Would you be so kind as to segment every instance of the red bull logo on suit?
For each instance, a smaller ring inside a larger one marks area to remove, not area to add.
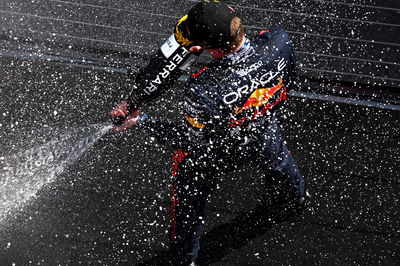
[[[263,88],[255,90],[249,98],[241,108],[235,106],[235,114],[239,114],[247,110],[252,112],[247,115],[238,119],[234,119],[229,122],[229,126],[235,127],[243,125],[247,121],[255,121],[260,117],[265,115],[270,110],[274,107],[287,99],[287,95],[286,88],[281,79],[279,83],[275,86],[267,89]]]
[[[263,88],[257,89],[253,92],[249,98],[241,108],[237,107],[235,107],[235,114],[238,114],[245,110],[247,110],[253,107],[257,107],[265,105],[270,99],[273,95],[283,87],[285,87],[282,83],[282,77],[279,82],[276,86],[269,88]]]

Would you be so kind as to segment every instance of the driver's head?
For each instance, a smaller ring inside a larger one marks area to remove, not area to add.
[[[177,25],[175,35],[179,41],[180,37],[187,40],[192,45],[198,45],[207,50],[214,50],[229,51],[234,49],[239,44],[244,35],[244,30],[240,18],[234,9],[222,3],[215,1],[204,1],[196,4],[189,10],[188,14],[179,21]],[[177,31],[180,31],[181,36],[177,36]]]

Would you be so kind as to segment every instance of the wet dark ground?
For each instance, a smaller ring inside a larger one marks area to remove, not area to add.
[[[250,212],[260,202],[263,182],[256,171],[248,166],[221,181],[220,188],[214,195],[208,208],[207,228],[199,260],[201,264],[222,265],[397,265],[400,260],[400,211],[399,207],[400,139],[400,111],[390,110],[293,96],[289,100],[285,111],[280,113],[281,124],[288,143],[305,177],[310,196],[307,208],[299,217],[274,225],[256,223],[267,219]],[[52,183],[41,189],[36,198],[23,208],[16,211],[0,229],[0,265],[134,265],[144,262],[163,265],[162,261],[168,246],[168,224],[170,152],[151,143],[149,138],[137,129],[128,132],[107,134],[76,163],[72,165]],[[0,61],[1,74],[0,89],[1,157],[41,143],[58,134],[90,124],[108,121],[107,111],[123,96],[120,90],[126,80],[125,74],[47,61],[30,61],[2,57]],[[174,119],[177,115],[176,99],[181,92],[179,84],[151,107],[146,108],[149,113]]]

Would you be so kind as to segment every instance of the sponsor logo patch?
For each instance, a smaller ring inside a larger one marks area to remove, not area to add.
[[[188,122],[194,127],[200,129],[204,128],[206,126],[200,122],[195,118],[189,117],[191,116],[187,116],[185,117]]]
[[[235,107],[235,114],[238,114],[253,107],[259,107],[265,105],[276,92],[280,90],[280,89],[285,86],[281,83],[283,82],[282,77],[279,82],[276,86],[269,88],[264,88],[256,89],[241,108],[237,107]]]

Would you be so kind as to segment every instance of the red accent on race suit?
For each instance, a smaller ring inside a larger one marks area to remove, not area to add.
[[[207,66],[204,67],[199,71],[197,73],[193,73],[192,76],[193,77],[197,78],[195,77],[197,77],[202,73],[209,67]]]
[[[173,163],[171,168],[172,170],[171,175],[174,177],[176,177],[179,169],[179,163],[182,162],[183,159],[189,155],[190,155],[190,152],[185,152],[180,149],[179,149],[173,154],[172,161]]]
[[[175,241],[177,236],[177,224],[175,210],[178,203],[179,205],[179,200],[176,194],[176,188],[177,184],[174,182],[172,187],[171,194],[171,205],[170,209],[171,223],[171,241]],[[179,163],[186,157],[190,155],[190,152],[185,152],[180,149],[179,149],[173,154],[172,161],[173,163],[171,168],[172,172],[171,173],[172,177],[176,177],[179,169]]]
[[[264,30],[260,32],[259,35],[261,35],[267,32],[269,32],[269,30]]]

